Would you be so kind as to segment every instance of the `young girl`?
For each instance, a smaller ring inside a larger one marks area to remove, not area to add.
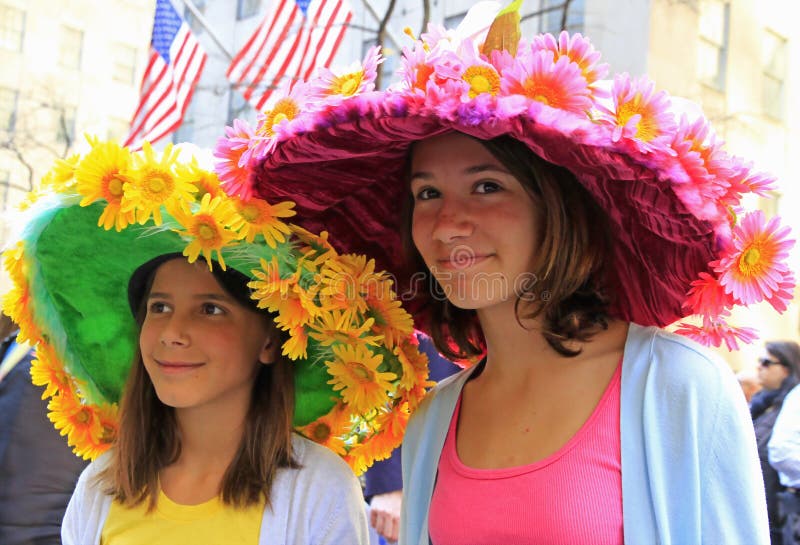
[[[429,331],[445,356],[474,359],[479,363],[438,385],[413,416],[403,443],[403,508],[399,542],[406,545],[492,543],[767,544],[769,539],[764,496],[752,427],[737,383],[728,367],[686,337],[732,349],[755,338],[752,330],[726,324],[731,308],[764,300],[783,311],[795,282],[785,262],[792,242],[776,220],[740,208],[743,193],[764,195],[772,180],[724,151],[703,117],[675,116],[670,98],[646,80],[620,75],[609,86],[600,81],[607,70],[588,41],[580,35],[538,36],[526,43],[514,29],[514,12],[506,9],[489,32],[476,32],[485,14],[452,30],[433,28],[402,55],[401,81],[382,92],[372,92],[371,78],[381,57],[370,51],[360,70],[328,73],[291,91],[280,112],[271,111],[251,133],[238,133],[254,149],[254,161],[224,174],[244,193],[314,195],[297,199],[298,210],[324,210],[334,237],[346,237],[352,245],[379,239],[385,251],[376,253],[416,305],[418,326]],[[677,327],[682,336],[659,329],[693,313],[698,317]],[[336,195],[315,196],[315,188],[340,187]],[[402,237],[410,244],[409,259],[401,258]],[[400,211],[408,201],[405,223]]]
[[[410,406],[416,404],[425,381],[426,361],[415,348],[409,317],[399,307],[387,278],[373,272],[373,263],[358,255],[338,255],[327,239],[280,220],[293,215],[291,203],[270,204],[260,199],[229,199],[215,183],[217,177],[192,163],[180,163],[169,146],[160,157],[148,146],[138,155],[114,144],[91,141],[92,150],[74,163],[61,163],[46,177],[44,191],[29,202],[18,246],[6,252],[6,266],[17,287],[7,298],[12,315],[21,323],[21,336],[38,346],[33,382],[47,386],[49,416],[79,455],[96,459],[81,476],[61,526],[64,544],[192,543],[311,544],[368,543],[365,506],[359,483],[346,461],[359,473],[377,457],[385,457],[400,442]]]

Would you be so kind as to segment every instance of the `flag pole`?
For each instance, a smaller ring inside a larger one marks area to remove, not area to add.
[[[369,13],[373,16],[376,21],[380,23],[382,19],[371,4],[369,0],[361,0]],[[402,50],[401,40],[396,37],[388,27],[384,29],[385,33],[394,44],[398,51]]]
[[[207,32],[219,49],[224,53],[228,60],[232,60],[233,56],[227,49],[216,35],[208,22],[198,8],[194,4],[192,0],[183,0],[184,4],[201,25]]]

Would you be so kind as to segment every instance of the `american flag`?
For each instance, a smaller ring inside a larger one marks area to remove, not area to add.
[[[353,14],[347,0],[278,0],[277,4],[268,14],[230,64],[226,74],[228,79],[241,90],[246,100],[258,110],[262,109],[272,93],[284,77],[307,80],[317,66],[329,66],[343,38]]]
[[[207,56],[194,36],[186,22],[180,17],[169,0],[157,0],[148,64],[144,73],[141,85],[139,105],[131,121],[131,128],[124,145],[138,150],[145,140],[155,142],[175,131],[180,125],[206,61]]]

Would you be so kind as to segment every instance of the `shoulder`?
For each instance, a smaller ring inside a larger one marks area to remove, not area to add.
[[[737,384],[732,370],[717,354],[686,337],[655,327],[642,327],[631,323],[628,341],[625,348],[625,362],[632,370],[674,385],[702,384],[709,388],[722,385]]]
[[[285,469],[292,474],[297,484],[308,483],[313,483],[315,487],[320,487],[334,490],[343,486],[357,483],[357,479],[350,468],[342,458],[329,449],[295,433],[292,440],[295,460],[301,468],[297,469]]]

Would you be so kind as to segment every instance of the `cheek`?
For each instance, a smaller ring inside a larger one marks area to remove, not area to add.
[[[430,221],[424,213],[415,212],[412,217],[411,230],[411,234],[414,245],[424,259],[426,252],[431,240],[431,230]]]

